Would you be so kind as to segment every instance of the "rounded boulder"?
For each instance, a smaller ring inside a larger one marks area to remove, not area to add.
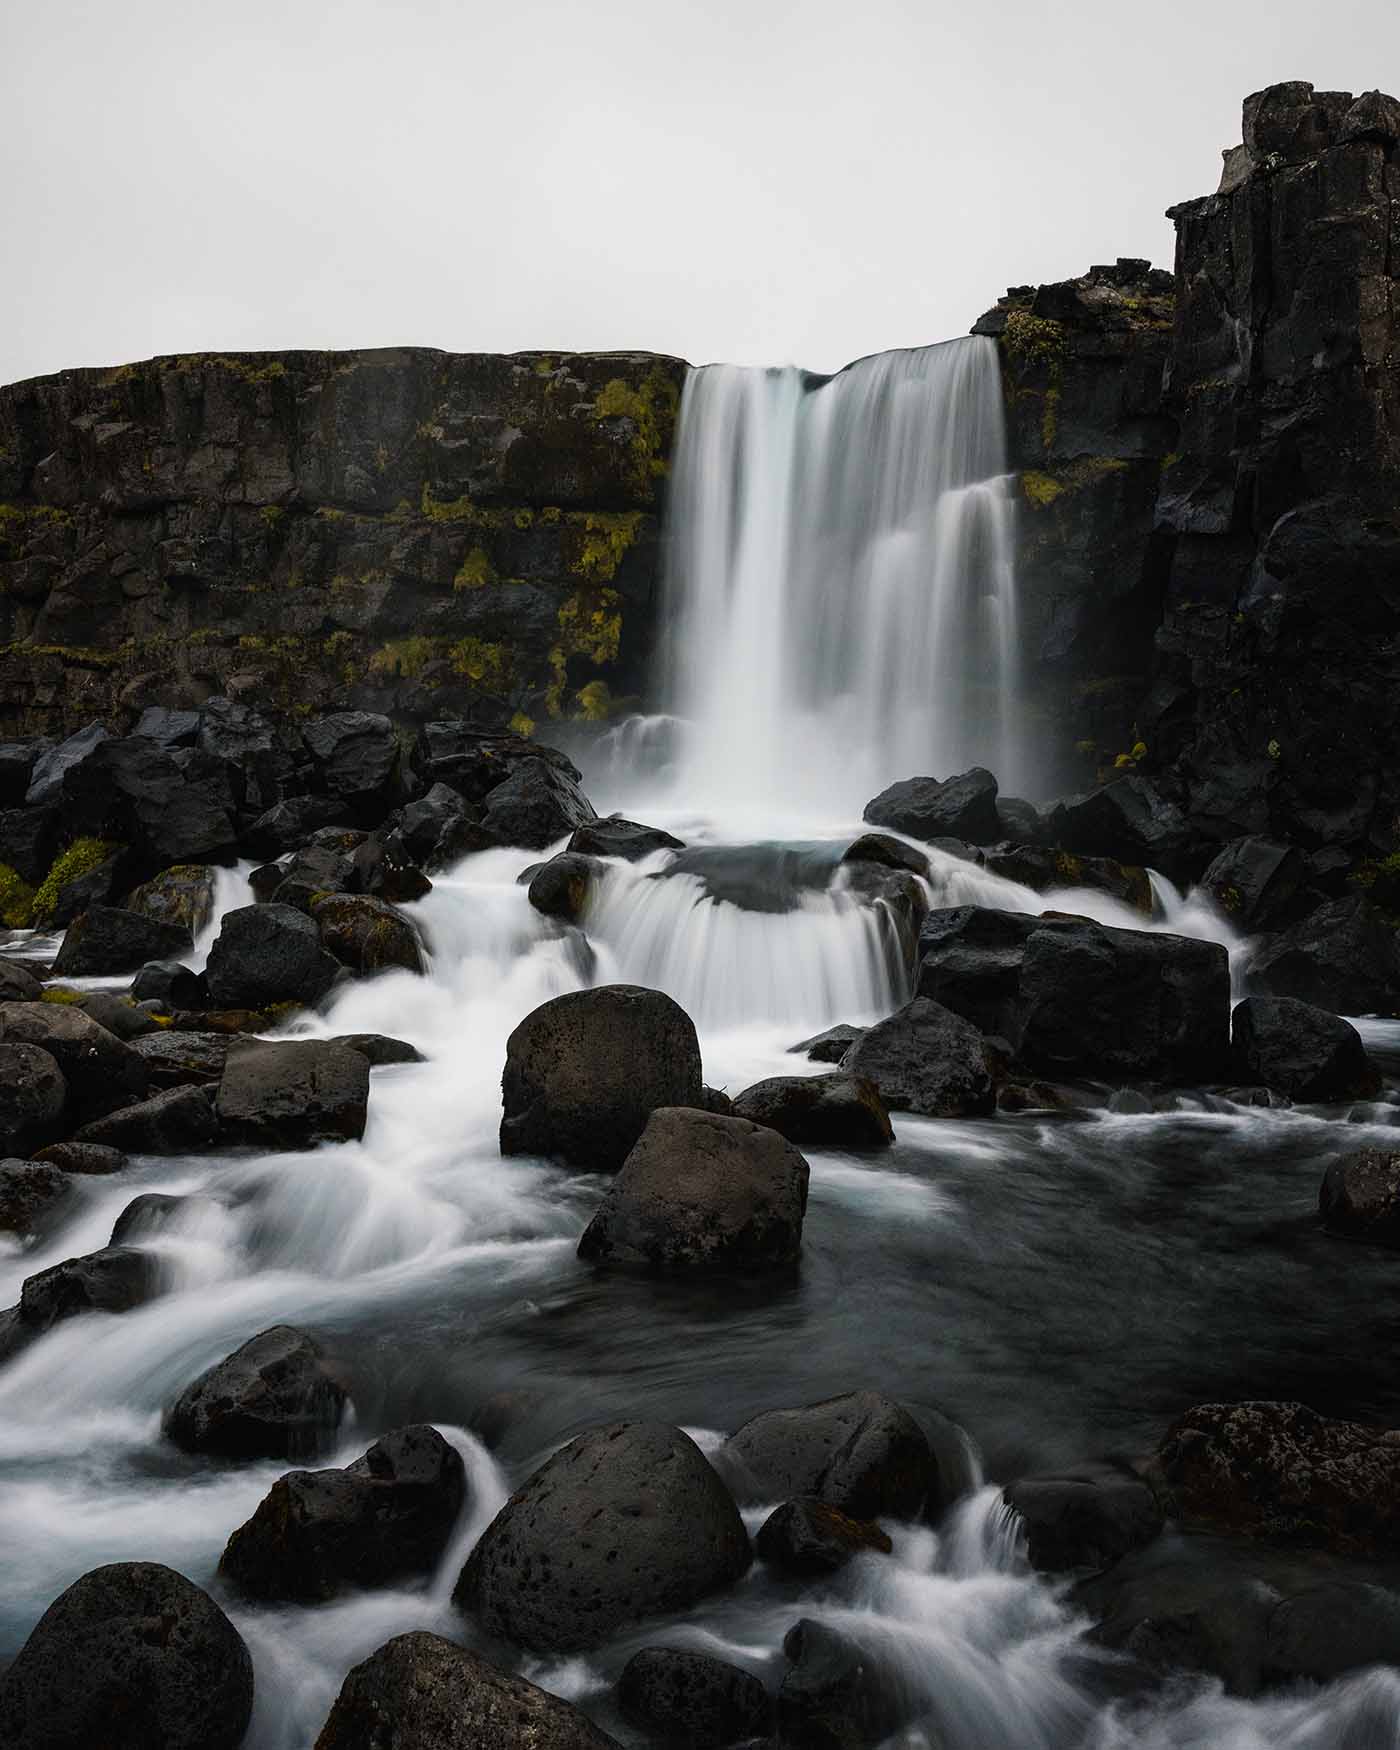
[[[185,1451],[237,1458],[269,1457],[296,1458],[313,1456],[331,1443],[346,1399],[345,1389],[332,1374],[320,1346],[307,1334],[287,1326],[275,1326],[253,1338],[188,1385],[165,1415],[165,1433]]]

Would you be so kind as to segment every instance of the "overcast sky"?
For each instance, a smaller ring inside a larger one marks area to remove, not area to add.
[[[1172,262],[1166,205],[1215,188],[1221,148],[1238,141],[1241,97],[1274,80],[1303,77],[1327,88],[1400,90],[1400,5],[1392,0],[1188,0],[1150,9],[1116,0],[537,0],[242,0],[232,7],[203,0],[0,0],[1,380],[176,351],[425,344],[462,351],[638,348],[674,352],[694,361],[797,362],[828,370],[866,352],[960,334],[1009,284],[1059,279],[1121,254]]]

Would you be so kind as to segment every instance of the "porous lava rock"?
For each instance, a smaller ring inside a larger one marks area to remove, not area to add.
[[[330,894],[313,900],[310,913],[320,932],[321,944],[343,965],[360,976],[398,968],[420,975],[426,970],[421,943],[410,919],[389,902],[368,895]]]
[[[632,821],[615,813],[577,826],[571,835],[566,848],[568,852],[595,857],[613,857],[637,862],[661,849],[684,849],[684,842],[665,830]]]
[[[251,1145],[276,1149],[302,1149],[319,1143],[357,1140],[364,1135],[369,1089],[369,1062],[363,1054],[328,1041],[312,1040],[274,1041],[237,1040],[231,1044],[214,1100],[215,1117],[224,1137]]]
[[[75,1125],[146,1096],[149,1079],[143,1062],[132,1045],[121,1040],[73,1004],[36,1003],[0,1004],[0,1041],[39,1047],[61,1067],[67,1091],[66,1119]]]
[[[482,824],[506,844],[532,849],[544,849],[583,824],[596,820],[595,811],[573,777],[542,758],[531,758],[520,763],[505,780],[487,795]]]
[[[340,965],[322,946],[316,923],[297,909],[279,903],[236,908],[224,915],[218,936],[211,948],[205,975],[212,1008],[259,1008],[286,1001],[314,1003],[331,987]]]
[[[1021,1477],[1004,1490],[1005,1503],[1016,1511],[1026,1536],[1028,1560],[1036,1570],[1061,1573],[1082,1568],[1102,1569],[1156,1537],[1164,1523],[1162,1508],[1148,1484],[1128,1469],[1108,1464],[1086,1464],[1058,1472]]]
[[[0,1159],[0,1231],[23,1236],[34,1234],[46,1226],[70,1194],[71,1184],[66,1174],[49,1163],[16,1159]]]
[[[764,1522],[755,1538],[756,1553],[763,1561],[785,1573],[809,1579],[834,1573],[861,1552],[891,1553],[892,1541],[873,1521],[855,1519],[832,1505],[813,1497],[799,1497],[781,1504]]]
[[[1394,1013],[1400,1003],[1400,947],[1394,929],[1365,897],[1349,896],[1328,902],[1294,925],[1262,943],[1248,964],[1247,977],[1250,990],[1262,996],[1289,997],[1341,1014]]]
[[[539,913],[570,923],[581,922],[603,867],[597,858],[566,851],[548,860],[532,875],[527,892],[529,902]]]
[[[101,1145],[131,1154],[169,1155],[207,1152],[219,1138],[219,1126],[215,1116],[211,1089],[203,1086],[176,1086],[166,1089],[134,1105],[117,1110],[82,1127],[74,1140]]]
[[[668,1744],[706,1750],[745,1743],[766,1735],[772,1721],[773,1705],[761,1680],[729,1662],[689,1649],[657,1646],[644,1648],[629,1659],[618,1680],[617,1700],[624,1715]]]
[[[31,1044],[0,1041],[0,1152],[7,1156],[25,1154],[52,1139],[59,1132],[67,1099],[67,1084],[56,1060],[47,1050]]]
[[[877,1085],[865,1078],[841,1072],[823,1075],[770,1078],[750,1086],[733,1099],[733,1115],[775,1130],[794,1143],[819,1147],[860,1148],[889,1146],[895,1135]]]
[[[840,1060],[843,1073],[875,1083],[886,1107],[934,1117],[978,1116],[993,1111],[995,1095],[981,1035],[975,1026],[939,1003],[921,995],[864,1032]]]
[[[347,1396],[343,1386],[333,1373],[320,1346],[309,1335],[290,1326],[276,1326],[258,1334],[187,1386],[166,1413],[163,1426],[168,1437],[183,1450],[232,1458],[310,1458],[331,1444]]]
[[[1339,1236],[1400,1248],[1400,1153],[1369,1147],[1347,1155],[1328,1166],[1319,1194],[1319,1214],[1328,1231]]]
[[[1002,836],[996,808],[998,782],[988,770],[976,767],[943,781],[930,777],[917,777],[894,783],[867,804],[862,814],[865,821],[926,841],[949,836],[976,845],[991,844]]]
[[[1232,1042],[1236,1076],[1242,1083],[1263,1085],[1299,1101],[1321,1102],[1374,1099],[1381,1091],[1381,1072],[1367,1054],[1357,1030],[1334,1013],[1294,999],[1250,997],[1236,1006],[1232,1018]]]

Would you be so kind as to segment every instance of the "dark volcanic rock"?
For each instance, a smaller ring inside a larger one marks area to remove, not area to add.
[[[334,797],[309,795],[293,797],[275,804],[258,817],[244,833],[242,843],[247,852],[263,858],[275,858],[304,846],[312,834],[320,828],[348,824],[350,809],[344,800]]]
[[[480,804],[521,765],[531,760],[543,760],[576,783],[582,774],[562,752],[516,734],[484,731],[479,726],[455,718],[426,722],[419,736],[415,760],[424,783],[447,785],[469,804]]]
[[[1232,1040],[1238,1078],[1244,1083],[1266,1086],[1299,1101],[1372,1100],[1381,1090],[1381,1073],[1367,1055],[1360,1036],[1350,1024],[1328,1011],[1291,998],[1250,997],[1235,1007],[1232,1019]]]
[[[347,1397],[344,1389],[333,1375],[318,1344],[305,1333],[288,1326],[276,1326],[257,1335],[187,1386],[165,1415],[164,1428],[169,1438],[182,1449],[232,1458],[310,1458],[331,1444]]]
[[[81,764],[101,745],[111,739],[110,733],[100,722],[90,722],[83,728],[74,732],[56,746],[51,745],[40,753],[34,763],[25,802],[31,808],[59,800],[62,794],[64,777],[68,770]]]
[[[485,805],[482,823],[506,844],[533,849],[543,849],[597,816],[575,780],[543,759],[531,759],[520,764],[507,779],[490,792]]]
[[[1192,1525],[1286,1543],[1373,1554],[1393,1554],[1400,1549],[1400,1444],[1393,1432],[1326,1418],[1296,1402],[1247,1402],[1197,1406],[1176,1420],[1159,1447],[1157,1459],[1163,1481],[1172,1492],[1179,1517]]]
[[[1282,933],[1263,943],[1249,964],[1247,978],[1252,990],[1266,996],[1292,997],[1341,1014],[1394,1013],[1400,1003],[1400,949],[1395,932],[1371,903],[1360,896],[1333,900]]]
[[[48,1163],[15,1159],[0,1159],[0,1231],[22,1235],[30,1235],[43,1229],[60,1209],[72,1190],[67,1176],[55,1166]]]
[[[1007,1487],[1003,1497],[1020,1517],[1027,1539],[1027,1552],[1031,1565],[1040,1571],[1063,1572],[1078,1568],[1104,1568],[1154,1538],[1163,1529],[1163,1512],[1150,1487],[1132,1472],[1106,1464],[1087,1464],[1062,1472],[1021,1478]]]
[[[851,1750],[883,1742],[901,1721],[897,1692],[855,1641],[816,1621],[802,1618],[784,1638],[784,1651],[791,1663],[778,1693],[776,1705],[779,1743],[807,1750]]]
[[[1014,1040],[1021,1030],[1021,977],[1025,945],[1039,921],[1031,915],[976,906],[965,906],[931,911],[920,931],[918,950],[920,958],[918,984],[919,993],[966,1019],[986,1034]]]
[[[189,1085],[214,1085],[221,1079],[233,1037],[226,1034],[167,1030],[161,1029],[133,1043],[132,1047],[145,1064],[151,1087],[156,1090]]]
[[[238,908],[224,915],[218,936],[211,949],[206,974],[210,1003],[214,1008],[260,1008],[283,1001],[313,1003],[325,994],[336,976],[339,963],[322,946],[317,926],[309,917],[287,905],[269,904]]]
[[[56,1061],[46,1050],[29,1044],[0,1042],[0,1155],[8,1156],[29,1151],[50,1140],[59,1131],[67,1098],[66,1082]]]
[[[1400,1153],[1372,1148],[1350,1154],[1328,1166],[1319,1194],[1319,1213],[1328,1231],[1345,1237],[1400,1248]]]
[[[1296,847],[1258,836],[1236,839],[1222,849],[1202,875],[1200,885],[1220,911],[1244,935],[1287,926],[1306,905],[1302,892],[1308,883],[1309,871],[1306,859]]]
[[[602,871],[602,864],[594,857],[564,851],[546,862],[532,875],[527,895],[532,906],[544,915],[575,923],[583,919],[595,883]]]
[[[128,1043],[157,1031],[158,1024],[150,1013],[139,1007],[130,997],[99,990],[82,994],[73,1005],[120,1040]]]
[[[953,1117],[986,1114],[994,1109],[994,1091],[979,1031],[967,1021],[927,997],[918,997],[886,1019],[865,1031],[840,1060],[842,1072],[876,1083],[886,1107],[936,1117]]]
[[[1339,1579],[1311,1587],[1280,1602],[1269,1617],[1263,1663],[1266,1684],[1293,1683],[1302,1680],[1324,1685],[1347,1673],[1370,1667],[1400,1665],[1400,1595],[1376,1585]]]
[[[31,1002],[41,1000],[43,983],[29,968],[14,960],[0,959],[0,1002]]]
[[[251,1717],[254,1683],[252,1663],[243,1640],[223,1612],[207,1594],[169,1567],[132,1561],[98,1568],[82,1576],[50,1605],[0,1682],[0,1738],[10,1750],[75,1750],[79,1746],[116,1750],[238,1750]]]
[[[63,1073],[68,1097],[65,1115],[70,1124],[101,1114],[147,1094],[147,1072],[133,1045],[123,1042],[73,1004],[0,1004],[0,1041],[38,1046],[56,1061]]]
[[[879,1393],[863,1391],[796,1408],[765,1412],[747,1422],[726,1441],[715,1462],[743,1502],[802,1496],[815,1498],[863,1521],[886,1515],[905,1519],[944,1505],[938,1463],[923,1431],[904,1408]]]
[[[893,1548],[890,1538],[874,1522],[854,1519],[839,1509],[814,1497],[798,1497],[777,1508],[762,1525],[755,1539],[755,1551],[762,1560],[785,1573],[810,1578],[834,1573],[862,1551],[889,1553]]]
[[[408,1042],[380,1034],[363,1033],[332,1036],[327,1042],[355,1051],[366,1058],[372,1068],[390,1065],[426,1062],[424,1054]]]
[[[213,1106],[221,1131],[231,1139],[268,1149],[302,1149],[318,1143],[360,1139],[364,1132],[369,1088],[369,1062],[362,1053],[324,1041],[237,1041],[231,1045]]]
[[[482,1629],[537,1652],[559,1652],[601,1644],[622,1624],[665,1611],[681,1610],[741,1577],[750,1562],[749,1542],[734,1503],[701,1452],[687,1436],[663,1423],[615,1423],[589,1431],[558,1452],[515,1493],[483,1535],[463,1569],[453,1599],[472,1613]]]
[[[148,1153],[162,1155],[206,1152],[219,1136],[209,1087],[175,1085],[138,1103],[91,1122],[79,1131],[76,1141],[95,1143],[134,1154]]]
[[[597,857],[614,857],[637,862],[660,849],[684,849],[684,843],[665,830],[630,821],[617,813],[576,826],[566,848],[568,852]]]
[[[690,1108],[666,1107],[654,1111],[579,1242],[578,1256],[597,1265],[673,1269],[759,1270],[789,1266],[799,1257],[809,1174],[807,1162],[794,1146],[775,1131],[745,1120]]]
[[[214,906],[216,870],[209,864],[188,864],[168,868],[132,892],[125,901],[126,908],[156,922],[184,931],[187,949],[212,915]]]
[[[70,1139],[49,1145],[35,1152],[34,1159],[50,1163],[70,1174],[105,1176],[123,1170],[127,1163],[125,1155],[118,1149],[104,1145]]]
[[[767,1735],[774,1709],[763,1684],[753,1675],[724,1661],[690,1650],[657,1646],[644,1648],[629,1660],[618,1679],[617,1699],[625,1716],[658,1736],[662,1743],[705,1750],[742,1743]]]
[[[812,1061],[838,1064],[852,1046],[868,1029],[847,1024],[839,1024],[787,1048],[794,1053],[801,1052]]]
[[[993,774],[979,767],[944,781],[922,776],[893,784],[866,805],[862,815],[866,821],[926,841],[945,836],[961,839],[975,845],[991,844],[1002,836],[996,808],[997,784]]]
[[[430,1571],[444,1551],[465,1499],[465,1472],[460,1455],[431,1427],[419,1424],[387,1433],[346,1469],[292,1472],[278,1480],[250,1519],[231,1535],[218,1571],[244,1594],[257,1599],[317,1603],[350,1588],[369,1588]]]
[[[316,764],[319,790],[341,799],[357,811],[366,810],[380,818],[398,797],[399,746],[389,718],[368,712],[334,712],[309,722],[302,731],[304,741]]]
[[[794,1143],[821,1147],[848,1148],[888,1146],[895,1136],[877,1085],[858,1076],[838,1072],[825,1075],[768,1078],[743,1091],[733,1101],[734,1115],[775,1130]]]
[[[151,1300],[160,1290],[160,1271],[156,1260],[147,1253],[123,1247],[109,1247],[85,1256],[68,1259],[24,1280],[19,1306],[20,1324],[35,1335],[66,1319],[92,1310],[118,1314]]]
[[[424,1631],[414,1631],[394,1638],[350,1671],[316,1742],[316,1750],[493,1750],[529,1746],[529,1750],[617,1750],[616,1743],[570,1704],[499,1668],[455,1643]]]
[[[557,1154],[580,1166],[608,1169],[619,1167],[641,1135],[653,1110],[665,1106],[697,1106],[702,1096],[700,1050],[692,1021],[674,1001],[658,991],[616,984],[567,994],[539,1006],[516,1027],[507,1043],[500,1142],[502,1154]]]
[[[132,998],[137,1002],[156,1002],[164,1013],[172,1013],[177,1010],[196,1010],[208,1005],[208,988],[205,974],[194,972],[176,959],[150,961],[141,967],[131,987]]]
[[[929,874],[929,860],[925,854],[902,840],[880,833],[861,834],[842,854],[842,863],[867,862],[924,876]]]
[[[419,899],[432,890],[432,882],[416,863],[398,831],[385,829],[371,835],[351,852],[352,887],[365,895],[384,901],[406,903]]]
[[[139,913],[118,907],[95,905],[75,916],[67,929],[53,968],[56,975],[65,977],[104,976],[134,971],[147,961],[180,955],[188,950],[192,942],[188,931],[179,926],[161,923]]]
[[[116,1247],[159,1233],[170,1225],[180,1210],[197,1199],[154,1193],[145,1193],[133,1199],[121,1213],[114,1224],[109,1244]]]
[[[1072,853],[1102,856],[1177,872],[1196,842],[1196,835],[1178,807],[1149,779],[1135,774],[1119,778],[1101,789],[1057,803],[1048,814],[1045,831],[1050,839]]]
[[[311,915],[318,928],[323,946],[341,963],[357,974],[366,975],[397,968],[420,974],[426,970],[421,943],[416,930],[409,918],[385,901],[365,895],[331,894],[312,901]]]
[[[1110,896],[1150,917],[1153,905],[1151,885],[1145,868],[1106,857],[1079,855],[1056,847],[1008,844],[991,847],[983,854],[982,865],[991,873],[1038,891],[1071,888],[1084,888]]]

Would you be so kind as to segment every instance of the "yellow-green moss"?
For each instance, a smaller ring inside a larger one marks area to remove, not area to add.
[[[64,986],[46,986],[41,993],[40,1000],[47,1003],[67,1006],[79,1002],[84,993],[76,989]]]
[[[612,580],[625,554],[635,541],[642,519],[642,512],[588,513],[583,517],[583,533],[578,555],[572,566],[573,570],[591,582],[606,583]]]
[[[476,545],[467,552],[453,580],[454,590],[483,587],[496,581],[496,574],[488,555],[482,546]]]
[[[284,509],[276,505],[266,505],[261,508],[259,514],[261,521],[271,530],[275,530],[285,514]]]
[[[395,676],[406,679],[415,679],[435,656],[436,648],[434,641],[426,636],[416,635],[388,642],[371,655],[368,666],[370,673]]]
[[[1043,509],[1051,505],[1064,489],[1060,482],[1047,473],[1027,469],[1021,476],[1021,490],[1026,499],[1035,509]]]
[[[1051,319],[1037,317],[1028,310],[1016,309],[1008,314],[1002,341],[1007,352],[1020,363],[1033,364],[1052,363],[1063,356],[1067,344],[1063,325]]]
[[[1080,885],[1083,875],[1083,864],[1081,858],[1064,850],[1056,850],[1054,857],[1054,864],[1057,876],[1068,885]]]
[[[1109,457],[1083,457],[1052,473],[1041,471],[1028,470],[1021,476],[1021,487],[1024,498],[1037,510],[1047,508],[1063,495],[1075,493],[1094,485],[1109,476],[1127,470],[1131,464],[1125,459]]]
[[[0,922],[10,928],[28,928],[32,920],[35,890],[9,865],[0,863]]]
[[[1061,395],[1061,391],[1058,381],[1044,392],[1041,422],[1041,435],[1042,445],[1048,456],[1054,444],[1058,429],[1059,406]]]
[[[632,384],[621,378],[609,379],[595,398],[592,417],[599,422],[623,417],[633,423],[629,472],[632,485],[649,496],[655,481],[667,472],[666,446],[678,408],[678,392],[675,384],[659,367],[655,367],[638,383]]]
[[[507,689],[511,681],[514,665],[512,653],[504,644],[485,641],[474,637],[467,637],[451,645],[446,654],[455,673],[493,692],[501,692]]]
[[[598,679],[589,682],[576,693],[575,697],[579,707],[579,715],[586,721],[600,722],[608,719],[612,711],[612,701],[609,687],[606,681]]]
[[[93,837],[81,837],[70,844],[55,860],[33,898],[33,920],[42,925],[52,917],[62,887],[99,867],[118,848],[114,843]]]
[[[533,735],[536,726],[535,720],[521,711],[517,711],[510,720],[508,727],[516,734],[527,738]]]

